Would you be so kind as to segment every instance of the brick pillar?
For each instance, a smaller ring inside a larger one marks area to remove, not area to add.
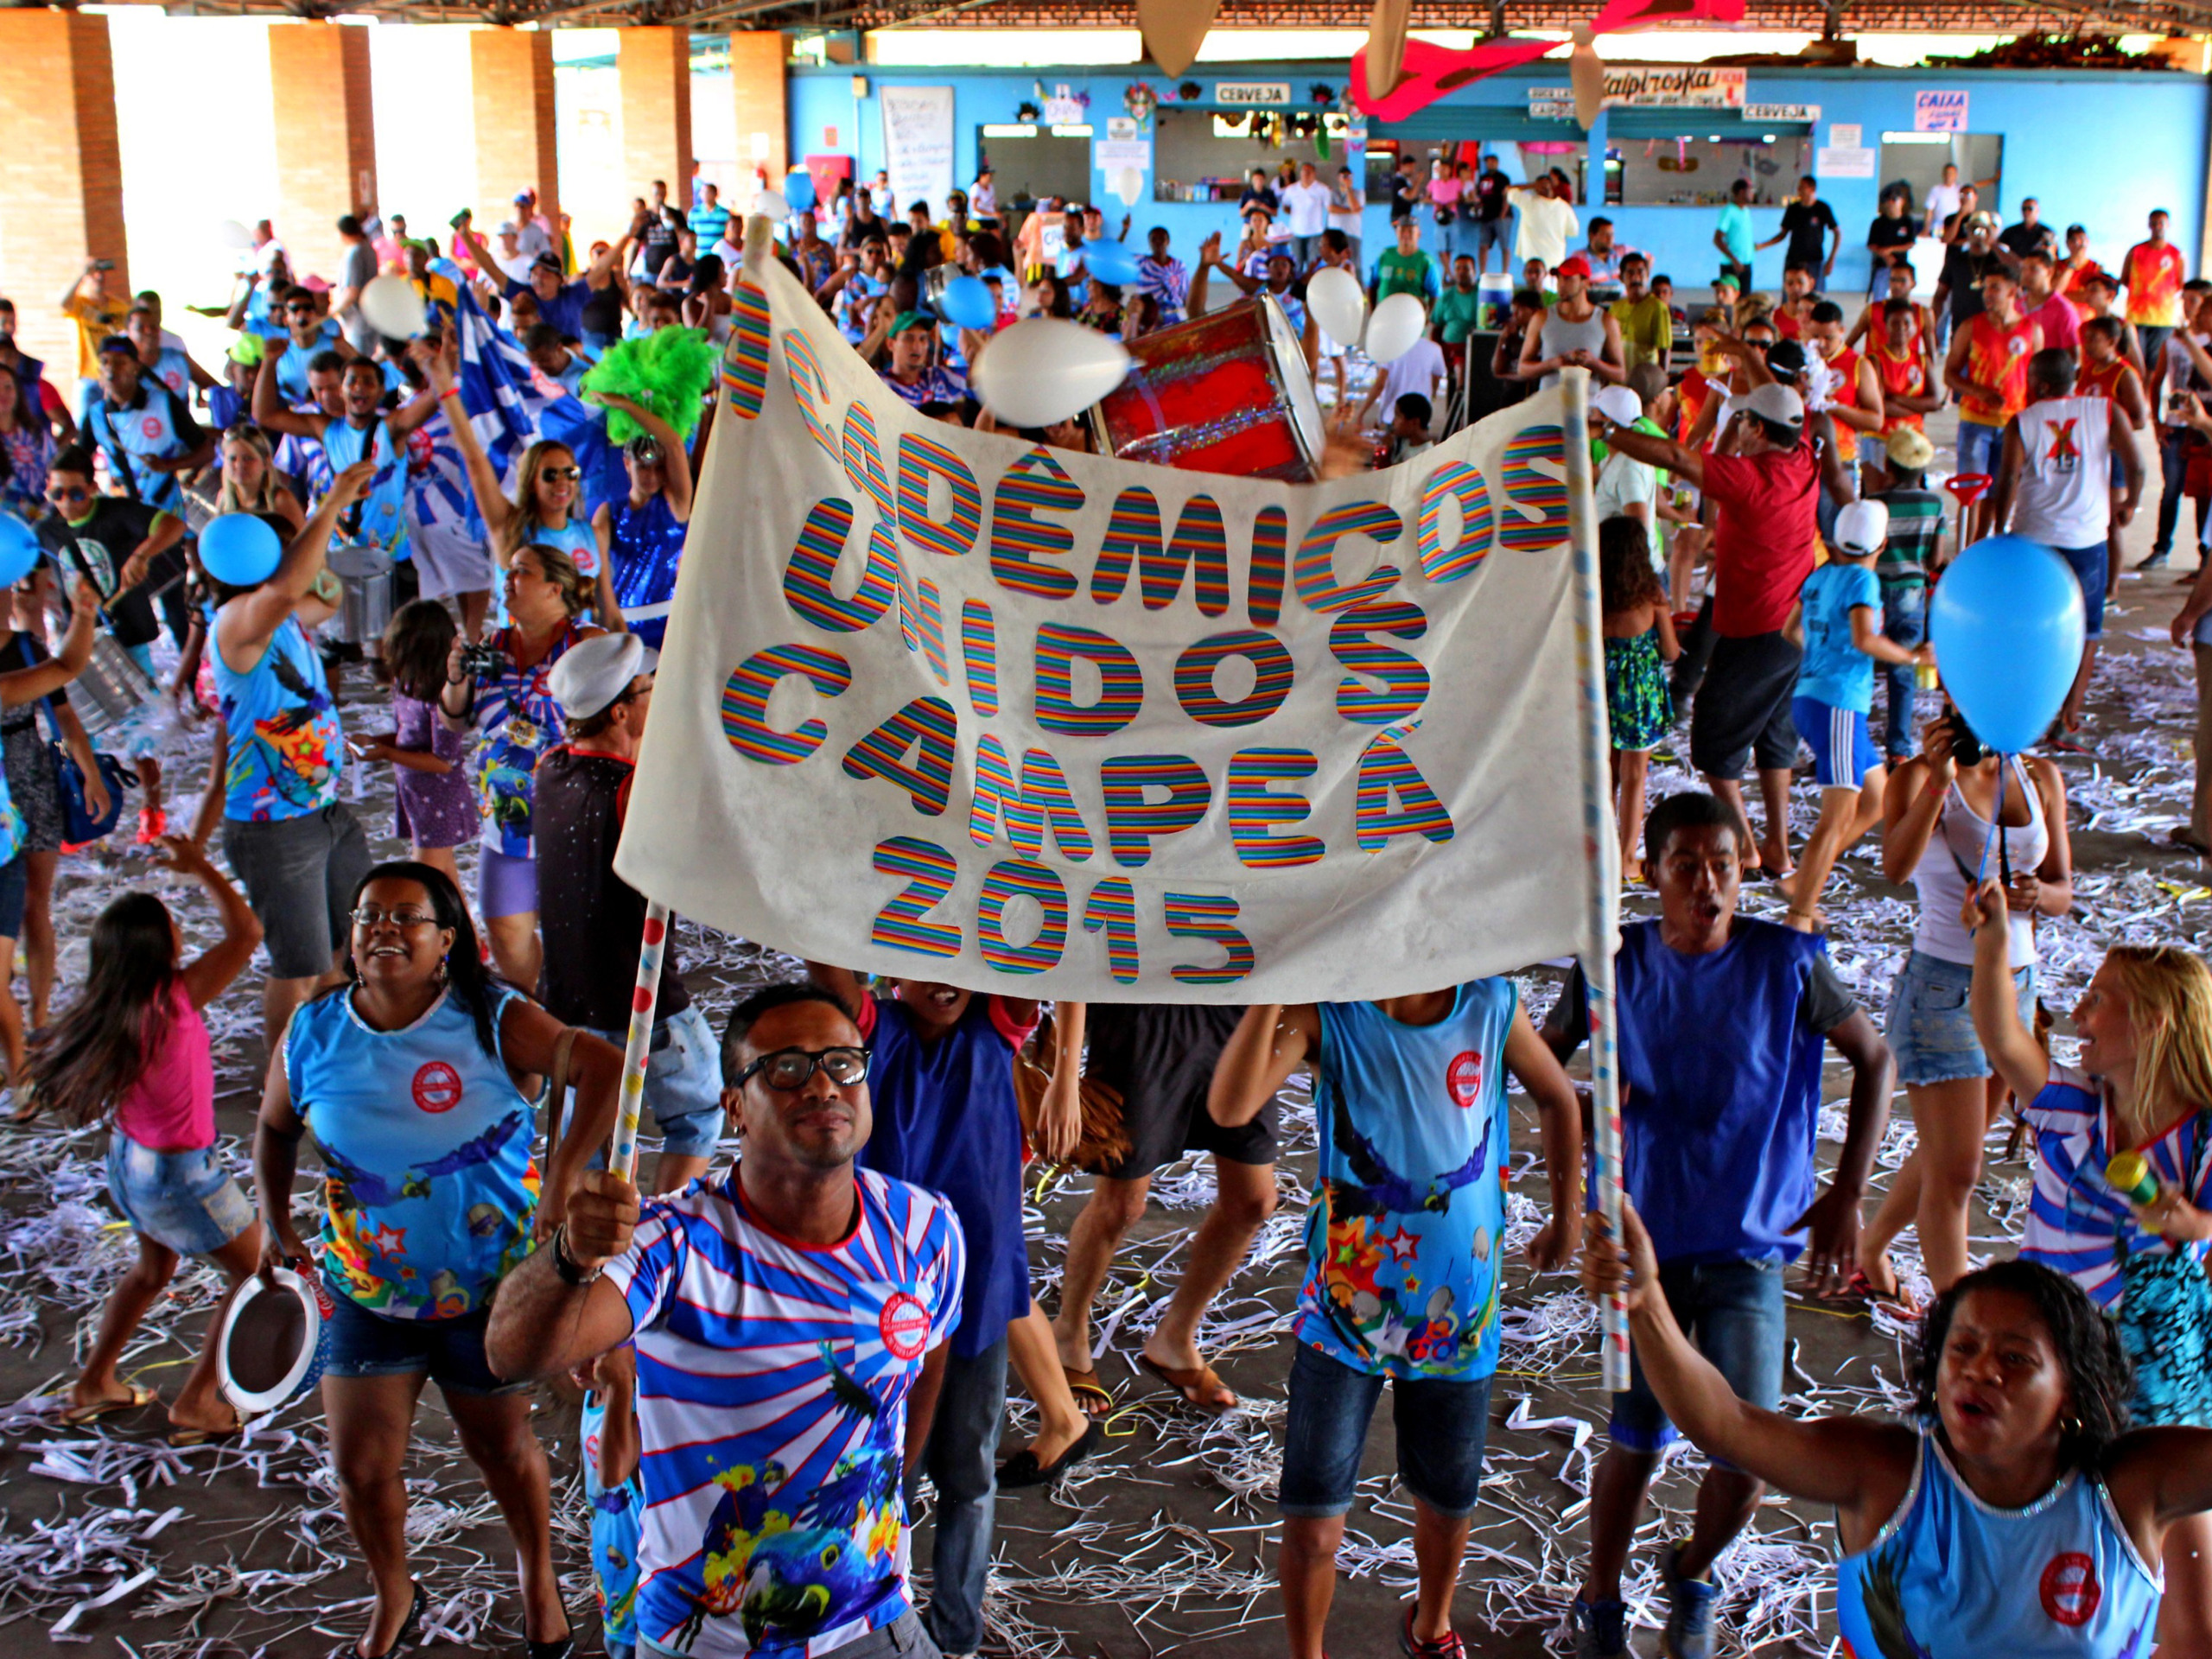
[[[785,79],[785,43],[781,32],[732,33],[728,38],[736,117],[737,157],[741,168],[760,168],[772,184],[784,176],[790,164]],[[747,194],[741,188],[724,204],[741,213],[747,205]],[[857,133],[852,142],[857,155]]]
[[[688,28],[679,27],[626,28],[619,31],[617,63],[621,105],[621,129],[627,194],[644,196],[652,180],[665,181],[668,200],[688,212],[692,168],[690,79],[690,36]]]
[[[470,41],[475,140],[475,228],[491,244],[495,226],[512,215],[512,196],[525,187],[537,190],[540,212],[551,219],[558,213],[560,202],[554,73],[550,32],[489,27],[471,31]]]
[[[48,362],[55,385],[67,391],[78,369],[75,327],[55,309],[55,302],[90,257],[113,259],[111,293],[130,292],[110,41],[105,17],[67,10],[0,10],[0,61],[10,66],[0,85],[0,291],[15,300],[24,347]]]
[[[271,24],[268,29],[279,200],[276,231],[289,250],[296,275],[317,274],[336,283],[345,251],[334,228],[340,217],[374,213],[378,200],[368,32],[363,27],[322,22]]]

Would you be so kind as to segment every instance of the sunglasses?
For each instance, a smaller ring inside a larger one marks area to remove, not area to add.
[[[543,480],[557,482],[575,480],[581,476],[580,467],[550,467],[541,469],[539,475]]]
[[[73,486],[62,486],[51,488],[47,492],[47,499],[56,504],[83,501],[91,498],[92,493],[87,487]]]

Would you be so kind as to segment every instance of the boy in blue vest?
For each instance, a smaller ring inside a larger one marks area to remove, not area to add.
[[[952,1659],[976,1653],[983,1636],[982,1602],[992,1554],[996,1448],[1006,1401],[1009,1325],[1029,1313],[1028,1268],[1021,1208],[1021,1126],[1013,1080],[1013,1058],[1039,1020],[1037,1001],[977,995],[943,983],[905,979],[878,980],[873,995],[849,969],[809,963],[810,977],[844,1004],[871,1052],[869,1084],[874,1124],[858,1161],[864,1166],[939,1194],[950,1204],[968,1246],[958,1324],[949,1343],[935,1412],[919,1462],[936,1493],[932,1590],[922,1624],[942,1653]]]
[[[1296,1070],[1311,1065],[1320,1135],[1319,1177],[1307,1218],[1307,1269],[1300,1287],[1279,1505],[1285,1523],[1278,1569],[1291,1659],[1322,1659],[1338,1549],[1355,1495],[1369,1426],[1386,1380],[1392,1383],[1399,1477],[1414,1501],[1418,1599],[1402,1611],[1397,1645],[1408,1659],[1465,1659],[1451,1620],[1452,1598],[1478,1500],[1498,1343],[1510,1129],[1504,1077],[1510,1071],[1537,1105],[1552,1217],[1526,1248],[1537,1270],[1564,1267],[1573,1253],[1580,1185],[1580,1118],[1573,1087],[1520,1008],[1513,981],[1503,976],[1378,1001],[1249,1007],[1221,1056],[1207,1103],[1214,1122],[1228,1128],[1255,1119]]]
[[[1646,868],[1659,888],[1661,917],[1624,925],[1616,965],[1625,1188],[1653,1239],[1672,1313],[1745,1402],[1771,1411],[1779,1402],[1786,1339],[1783,1268],[1809,1245],[1811,1287],[1826,1294],[1840,1287],[1854,1261],[1863,1188],[1886,1120],[1896,1068],[1888,1046],[1835,975],[1821,938],[1736,914],[1743,854],[1732,807],[1693,791],[1664,799],[1645,821]],[[1619,1659],[1627,1653],[1620,1579],[1646,1489],[1674,1431],[1638,1371],[1613,1403],[1609,1443],[1591,1490],[1591,1566],[1572,1611],[1578,1659]],[[1715,1460],[1700,1486],[1692,1536],[1668,1546],[1661,1567],[1672,1603],[1660,1650],[1673,1659],[1707,1659],[1713,1650],[1712,1563],[1751,1520],[1764,1489],[1758,1480]],[[1845,1143],[1830,1186],[1817,1193],[1815,1154],[1823,1044],[1833,1045],[1854,1071]],[[1587,1037],[1587,999],[1578,971],[1547,1033],[1562,1062]]]

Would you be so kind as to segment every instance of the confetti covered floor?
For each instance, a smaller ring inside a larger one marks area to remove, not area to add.
[[[96,1430],[62,1427],[45,1395],[68,1379],[107,1288],[135,1251],[105,1198],[99,1131],[0,1130],[0,1654],[86,1648],[156,1659],[320,1656],[352,1639],[365,1615],[365,1586],[338,1508],[316,1408],[297,1402],[233,1446],[172,1451],[159,1408],[109,1418]],[[990,1649],[1024,1656],[1261,1655],[1281,1650],[1271,1573],[1287,1319],[1299,1268],[1313,1124],[1295,1086],[1280,1208],[1201,1337],[1244,1407],[1218,1421],[1182,1412],[1130,1363],[1174,1285],[1181,1245],[1211,1191],[1203,1166],[1164,1170],[1097,1306],[1102,1376],[1116,1395],[1109,1450],[1054,1489],[1002,1495]],[[2064,758],[2077,869],[2075,914],[2043,930],[2045,1001],[2063,1014],[2106,946],[2126,939],[2202,942],[2212,902],[2205,868],[2162,840],[2186,811],[2193,695],[2188,657],[2163,641],[2183,590],[2165,571],[2122,580],[2091,702],[2091,755]],[[1517,1266],[1510,1275],[1484,1496],[1458,1602],[1459,1626],[1473,1652],[1502,1656],[1545,1653],[1580,1577],[1586,1491],[1604,1427],[1592,1313],[1565,1276],[1534,1281]],[[507,1541],[430,1391],[418,1424],[409,1531],[429,1602],[430,1652],[520,1652]],[[1827,1515],[1774,1499],[1722,1567],[1724,1651],[1830,1652],[1834,1641]],[[1409,1507],[1395,1486],[1388,1414],[1379,1411],[1344,1553],[1330,1648],[1341,1659],[1390,1654],[1413,1576]],[[1790,1409],[1878,1408],[1897,1393],[1897,1327],[1884,1316],[1798,1300],[1791,1313]],[[1910,894],[1882,884],[1873,837],[1845,859],[1827,899],[1834,956],[1846,980],[1878,1010],[1910,929]],[[84,930],[99,905],[128,885],[169,892],[194,938],[208,937],[208,907],[129,854],[67,861],[56,906],[65,988],[82,976]],[[251,978],[209,1012],[223,1097],[218,1120],[242,1176],[259,1061],[257,984]],[[189,1270],[141,1332],[124,1373],[173,1395],[219,1288],[209,1271]],[[1662,1610],[1652,1563],[1657,1543],[1684,1526],[1700,1460],[1687,1449],[1670,1463],[1639,1539],[1629,1588],[1640,1652],[1653,1652]],[[597,1652],[569,1410],[548,1398],[540,1427],[556,1457],[560,1548],[585,1652]],[[796,969],[772,953],[685,925],[678,944],[711,1019],[743,988]],[[1031,1227],[1036,1286],[1050,1307],[1065,1235],[1088,1183],[1063,1177],[1036,1192]],[[2026,1165],[1999,1160],[2000,1130],[1974,1218],[1976,1252],[1999,1253],[2025,1190]],[[1516,1246],[1543,1196],[1532,1117],[1516,1113]],[[357,809],[378,836],[390,836],[389,775],[373,775]],[[347,671],[348,718],[363,729],[384,724],[365,676]],[[1913,1141],[1902,1095],[1876,1178],[1885,1183]],[[171,776],[205,775],[205,734],[181,734]],[[1537,1009],[1556,995],[1557,974],[1532,969],[1522,984]],[[1655,766],[1655,798],[1688,783],[1664,750]],[[1815,797],[1802,786],[1792,803],[1796,839],[1811,829]],[[1780,898],[1754,887],[1745,910],[1777,915]],[[1030,1412],[1014,1402],[1006,1445],[1020,1445]],[[1896,1254],[1908,1280],[1918,1268],[1909,1232]],[[2148,549],[2139,523],[2130,560]]]

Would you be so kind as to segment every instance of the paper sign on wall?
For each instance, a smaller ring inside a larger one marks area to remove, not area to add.
[[[1815,173],[1818,179],[1872,179],[1876,176],[1877,152],[1870,148],[1831,146],[1816,150]]]
[[[1966,91],[1924,90],[1915,92],[1915,130],[1925,132],[1966,132],[1967,129],[1969,93]]]
[[[902,208],[918,200],[930,204],[933,211],[939,211],[954,186],[953,88],[883,85],[879,95],[887,168],[893,195]]]

